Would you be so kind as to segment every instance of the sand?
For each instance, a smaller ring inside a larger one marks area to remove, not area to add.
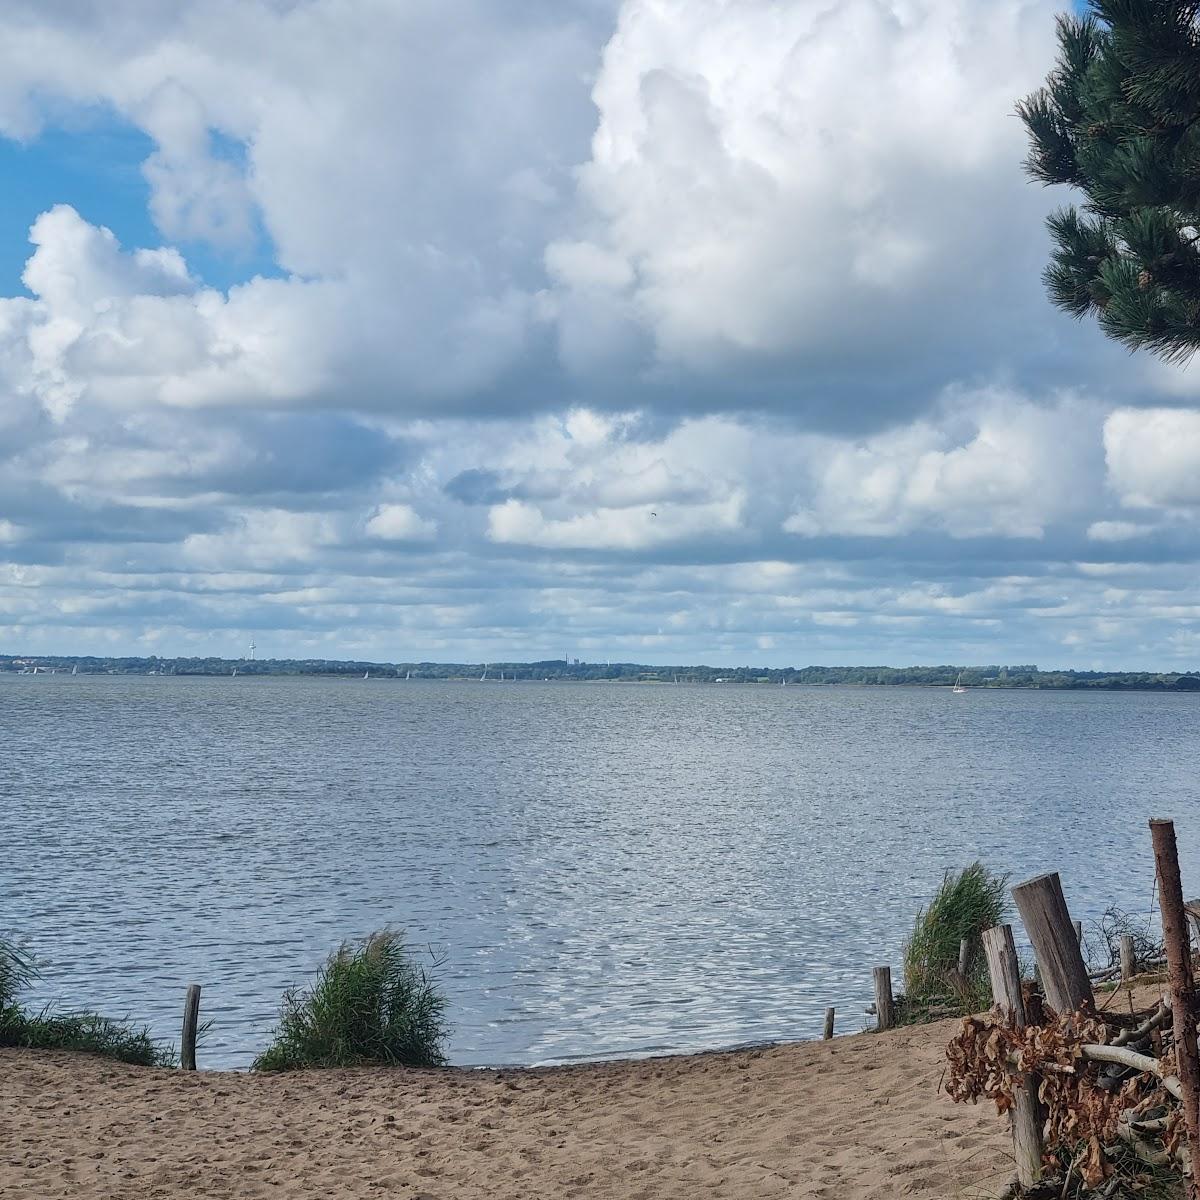
[[[263,1077],[221,1072],[184,1073],[137,1068],[59,1052],[0,1051],[0,1198],[44,1198],[258,1197],[435,1200],[595,1198],[666,1200],[817,1197],[844,1200],[908,1196],[965,1199],[993,1195],[1011,1174],[1007,1129],[990,1105],[956,1106],[940,1091],[944,1046],[958,1026],[951,1021],[879,1035],[861,1035],[754,1050],[539,1070],[337,1071]]]

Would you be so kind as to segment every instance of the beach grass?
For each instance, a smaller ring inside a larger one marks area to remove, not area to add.
[[[443,994],[398,933],[384,930],[357,942],[345,943],[328,958],[309,987],[288,989],[283,998],[280,1020],[270,1046],[254,1060],[252,1069],[265,1072],[370,1065],[426,1067],[445,1065],[444,1045],[448,1032]]]
[[[147,1028],[87,1011],[56,1012],[48,1007],[32,1012],[20,1004],[19,997],[38,977],[38,969],[33,956],[10,941],[0,939],[0,1046],[26,1048],[67,1050],[95,1054],[136,1065],[168,1067],[176,1065],[176,1052],[151,1036]]]
[[[914,1013],[920,1012],[930,1000],[951,1001],[965,1014],[988,1007],[991,1000],[986,964],[981,948],[982,932],[1003,922],[1010,912],[1007,891],[1008,876],[991,873],[981,862],[975,862],[958,873],[946,872],[941,885],[929,904],[919,911],[904,951],[905,1000]],[[973,944],[965,979],[957,976],[960,943],[965,937]]]

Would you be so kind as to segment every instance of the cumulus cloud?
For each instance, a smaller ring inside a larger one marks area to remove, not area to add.
[[[435,521],[423,518],[408,504],[389,503],[380,505],[366,522],[365,531],[370,537],[386,541],[428,541],[435,537],[437,529]]]
[[[997,340],[1011,340],[1014,300],[1029,315],[1042,248],[1034,236],[1045,201],[1013,170],[1023,153],[1023,132],[1012,116],[1014,99],[1041,82],[1052,55],[1052,0],[981,5],[970,0],[923,0],[905,4],[828,0],[782,7],[767,0],[626,0],[593,92],[600,116],[590,159],[580,170],[580,236],[551,243],[545,262],[560,286],[564,346],[582,369],[591,370],[609,352],[614,324],[650,332],[658,360],[707,369],[731,357],[744,372],[748,355],[784,356],[825,371],[831,358],[940,355],[995,352]],[[1038,328],[1029,320],[1023,337],[1038,342]]]
[[[563,518],[549,518],[536,506],[513,499],[490,509],[488,521],[488,536],[495,542],[563,549],[642,549],[691,537],[720,535],[740,528],[742,496],[735,495],[724,501],[670,509],[662,516],[645,505],[620,508],[602,508]]]
[[[1133,540],[1152,532],[1155,526],[1121,520],[1105,520],[1094,522],[1088,526],[1087,537],[1095,541],[1112,543]]]
[[[1041,538],[1048,523],[1083,509],[1100,484],[1098,446],[1077,433],[1087,417],[1084,407],[1067,401],[1054,408],[1038,407],[1011,397],[984,394],[978,408],[957,403],[942,410],[940,422],[925,421],[857,443],[828,439],[815,457],[810,498],[784,521],[786,531],[804,536],[833,535],[891,537],[925,527],[940,530],[955,538],[981,537]],[[965,414],[969,424],[960,434],[956,429]]]
[[[1110,482],[1124,504],[1134,508],[1190,508],[1200,504],[1200,409],[1157,409],[1141,410],[1122,408],[1109,415],[1104,425],[1104,442]]]

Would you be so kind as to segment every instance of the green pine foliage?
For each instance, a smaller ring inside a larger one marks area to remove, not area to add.
[[[284,996],[280,1021],[270,1047],[255,1059],[252,1070],[274,1071],[368,1065],[429,1067],[445,1065],[444,1043],[448,1032],[445,1020],[446,1000],[427,973],[414,959],[398,934],[384,930],[356,943],[346,943],[329,958],[308,990],[290,989]]]
[[[1044,86],[1017,106],[1030,137],[1027,173],[1044,184],[1067,184],[1084,194],[1083,205],[1062,210],[1048,219],[1055,250],[1043,277],[1052,302],[1079,319],[1093,313],[1106,334],[1133,349],[1148,349],[1169,361],[1186,361],[1200,346],[1200,65],[1200,0],[1090,0],[1088,14],[1058,18],[1059,59]]]

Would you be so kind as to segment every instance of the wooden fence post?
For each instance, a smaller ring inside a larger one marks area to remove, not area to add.
[[[1172,821],[1152,819],[1150,825],[1157,874],[1160,904],[1171,991],[1176,1061],[1193,1172],[1187,1184],[1187,1195],[1195,1200],[1198,1194],[1196,1172],[1200,1170],[1200,1065],[1197,1054],[1196,992],[1192,969],[1190,945],[1181,884],[1174,826]]]
[[[182,1070],[196,1071],[196,1045],[201,988],[200,984],[192,984],[188,986],[185,1002],[181,1042],[181,1052],[180,1056]]]
[[[1121,934],[1119,940],[1121,979],[1127,981],[1133,978],[1135,971],[1134,938],[1129,934]]]
[[[825,1011],[824,1028],[823,1036],[824,1040],[829,1040],[833,1038],[834,1034],[835,1007],[827,1007]]]
[[[1050,1006],[1060,1013],[1070,1013],[1081,1006],[1092,1007],[1094,1002],[1092,989],[1057,873],[1049,873],[1026,881],[1014,887],[1012,893],[1027,934],[1033,946],[1046,999]]]
[[[891,986],[891,972],[889,966],[878,966],[873,969],[875,1001],[877,1017],[877,1030],[882,1031],[892,1028],[894,1021],[894,1003]]]
[[[1082,946],[1083,936],[1083,922],[1077,919],[1073,921],[1073,926],[1075,930],[1076,938],[1077,942]]]
[[[965,937],[960,940],[958,963],[958,973],[964,988],[966,987],[967,973],[970,958],[971,944],[970,938]]]
[[[1018,1180],[1022,1188],[1032,1187],[1041,1179],[1043,1154],[1042,1127],[1038,1098],[1039,1078],[1035,1073],[1027,1073],[1015,1081],[1012,1114],[1012,1131]],[[987,961],[994,1003],[1003,1009],[1007,1020],[1017,1029],[1025,1029],[1027,1017],[1022,991],[1021,977],[1011,925],[1001,925],[983,932],[983,945]]]

